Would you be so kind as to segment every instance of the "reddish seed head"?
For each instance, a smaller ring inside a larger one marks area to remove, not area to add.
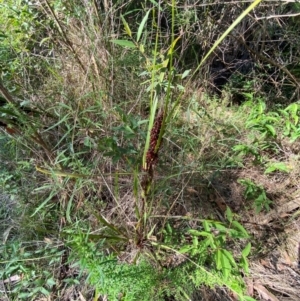
[[[164,115],[164,113],[162,110],[158,115],[151,131],[150,140],[150,144],[146,157],[146,164],[147,168],[145,169],[149,170],[153,164],[155,164],[158,158],[158,153],[159,147],[156,151],[155,149],[158,141]]]

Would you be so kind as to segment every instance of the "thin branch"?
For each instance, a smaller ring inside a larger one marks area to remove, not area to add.
[[[52,15],[60,33],[63,38],[65,42],[69,47],[78,63],[84,72],[85,73],[86,73],[86,69],[78,56],[77,52],[75,50],[71,41],[69,40],[58,19],[48,0],[45,0],[45,2]]]
[[[198,3],[201,1],[198,1],[195,3],[189,5],[187,4],[175,6],[178,8],[186,8],[184,9],[199,7],[205,7],[219,5],[234,5],[246,3],[251,3],[254,1],[252,0],[245,0],[241,1],[229,1],[225,2],[217,1],[209,3]],[[277,0],[264,0],[264,3],[271,4],[278,4],[279,1]],[[282,1],[283,4],[292,3],[296,3],[300,0],[286,0]]]
[[[264,54],[259,53],[248,46],[242,37],[238,38],[236,38],[239,42],[243,44],[243,45],[252,55],[256,57],[262,61],[266,62],[276,67],[285,73],[291,80],[296,85],[297,89],[300,89],[300,83],[294,75],[284,66],[283,66],[274,60],[263,55]]]
[[[300,14],[300,13],[296,13],[294,14],[278,15],[272,15],[264,17],[256,17],[255,20],[264,20],[273,18],[277,18],[292,17],[299,16]]]
[[[16,102],[5,87],[3,86],[1,80],[0,82],[0,90],[2,94],[9,104],[10,103],[16,105]]]
[[[31,136],[31,139],[41,146],[45,151],[47,155],[51,162],[53,159],[53,155],[49,148],[43,139],[37,131],[33,131],[35,132],[34,135]],[[17,107],[18,107],[17,103],[14,99],[10,94],[7,89],[3,86],[1,80],[0,82],[0,89],[1,93],[7,101],[8,103],[12,104]],[[17,129],[16,129],[19,135],[20,134],[21,136],[21,132]],[[29,125],[33,128],[31,124],[29,122]],[[19,116],[20,114],[18,110]]]

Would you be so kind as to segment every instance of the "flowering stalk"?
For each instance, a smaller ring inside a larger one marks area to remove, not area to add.
[[[151,130],[149,147],[146,154],[146,161],[144,166],[143,167],[143,171],[147,173],[143,176],[143,178],[141,183],[142,189],[142,197],[144,202],[146,201],[145,199],[149,192],[153,178],[153,167],[156,163],[158,159],[158,152],[160,147],[161,141],[161,139],[159,139],[161,133],[164,116],[164,112],[162,109],[158,114],[158,115]]]

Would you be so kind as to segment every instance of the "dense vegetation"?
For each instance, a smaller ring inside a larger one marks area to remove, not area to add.
[[[0,247],[0,300],[177,300],[297,300],[299,288],[298,250],[300,222],[299,180],[300,94],[300,4],[296,2],[263,1],[245,2],[125,0],[113,1],[49,0],[38,1],[16,0],[0,0],[0,160],[0,232],[2,236]]]

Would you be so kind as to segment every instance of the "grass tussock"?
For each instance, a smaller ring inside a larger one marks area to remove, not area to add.
[[[0,154],[0,210],[2,242],[0,246],[0,288],[5,300],[210,300],[296,300],[299,253],[299,197],[298,193],[299,105],[296,101],[272,103],[273,92],[266,93],[267,83],[260,85],[255,67],[245,74],[231,61],[236,71],[225,86],[217,86],[220,56],[207,58],[206,53],[223,53],[233,38],[227,33],[228,40],[213,42],[213,29],[201,52],[205,60],[191,60],[197,48],[188,46],[195,38],[191,19],[202,13],[202,7],[183,10],[181,5],[149,4],[141,6],[130,3],[44,1],[34,4],[19,5],[17,9],[30,17],[32,29],[26,33],[23,15],[10,15],[22,24],[20,36],[13,41],[4,34],[0,57],[10,58],[1,75],[0,122],[1,127]],[[225,7],[236,20],[239,16],[229,5]],[[0,12],[6,19],[8,6],[3,5]],[[14,25],[7,25],[5,30],[15,35]],[[209,22],[206,18],[203,26],[209,30]],[[225,20],[219,30],[226,31]],[[242,27],[235,22],[236,30],[240,32]],[[267,72],[264,64],[260,73]]]

